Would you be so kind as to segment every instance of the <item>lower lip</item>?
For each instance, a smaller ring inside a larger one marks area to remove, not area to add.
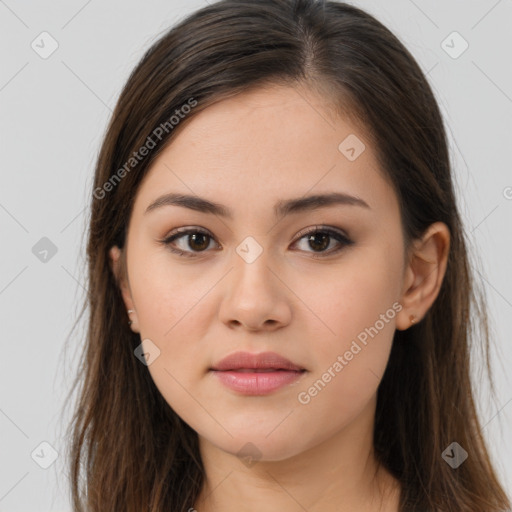
[[[277,370],[272,372],[242,372],[231,370],[229,371],[212,371],[225,386],[235,391],[248,395],[264,395],[281,388],[297,380],[304,372],[300,371]]]

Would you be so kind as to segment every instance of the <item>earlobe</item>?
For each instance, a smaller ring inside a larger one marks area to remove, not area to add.
[[[119,281],[119,263],[121,252],[118,246],[113,246],[109,251],[109,265],[113,274],[114,274],[116,281]]]
[[[434,302],[438,295],[445,275],[449,253],[450,239],[449,228],[443,222],[436,222],[430,226],[420,240],[415,241],[406,273],[402,295],[400,302],[403,308],[397,316],[396,329],[405,330],[422,319]]]
[[[126,283],[123,275],[124,273],[122,267],[122,253],[118,246],[113,246],[109,251],[109,264],[112,272],[118,285],[123,292],[123,298],[126,290]]]

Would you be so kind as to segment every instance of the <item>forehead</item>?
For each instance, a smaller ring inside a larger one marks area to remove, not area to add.
[[[232,207],[235,212],[270,210],[276,202],[284,198],[336,191],[359,196],[377,210],[396,206],[396,199],[379,166],[372,146],[365,132],[348,118],[334,115],[333,106],[321,95],[310,90],[281,86],[259,88],[218,102],[198,113],[178,131],[175,137],[152,164],[140,187],[136,201],[136,208],[141,213],[156,196],[169,192],[198,195]]]

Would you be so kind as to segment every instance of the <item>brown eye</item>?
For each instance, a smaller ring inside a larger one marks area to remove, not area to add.
[[[308,241],[313,249],[322,251],[326,249],[329,245],[330,235],[320,232],[316,232],[316,233],[308,235]]]
[[[188,234],[188,242],[189,246],[195,250],[203,251],[208,247],[209,243],[209,235],[204,233],[198,232],[194,233]]]
[[[186,229],[170,235],[161,242],[168,247],[173,252],[183,256],[194,257],[196,252],[205,252],[213,238],[210,234],[205,231],[194,229]],[[182,249],[175,247],[176,241],[180,241],[182,244]]]
[[[309,248],[313,249],[312,253],[317,253],[319,254],[312,257],[319,257],[331,255],[336,253],[343,249],[346,246],[352,245],[354,242],[342,233],[330,228],[322,228],[321,226],[317,226],[313,229],[306,233],[302,232],[299,234],[299,238],[297,242],[301,241],[302,239],[306,239]],[[338,248],[333,250],[325,251],[330,245],[333,238],[338,244]]]

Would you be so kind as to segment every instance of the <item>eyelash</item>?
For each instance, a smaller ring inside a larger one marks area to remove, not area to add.
[[[340,232],[331,228],[320,226],[315,226],[312,230],[299,232],[297,240],[294,243],[298,242],[307,236],[314,234],[322,233],[328,235],[343,245],[336,250],[316,252],[313,258],[320,258],[330,256],[339,252],[346,246],[351,246],[354,242]],[[181,256],[193,258],[201,253],[206,252],[206,250],[193,252],[187,251],[183,251],[172,246],[172,242],[191,234],[204,234],[214,241],[214,237],[206,230],[194,228],[180,228],[180,230],[171,234],[159,242],[166,246],[170,251]]]

